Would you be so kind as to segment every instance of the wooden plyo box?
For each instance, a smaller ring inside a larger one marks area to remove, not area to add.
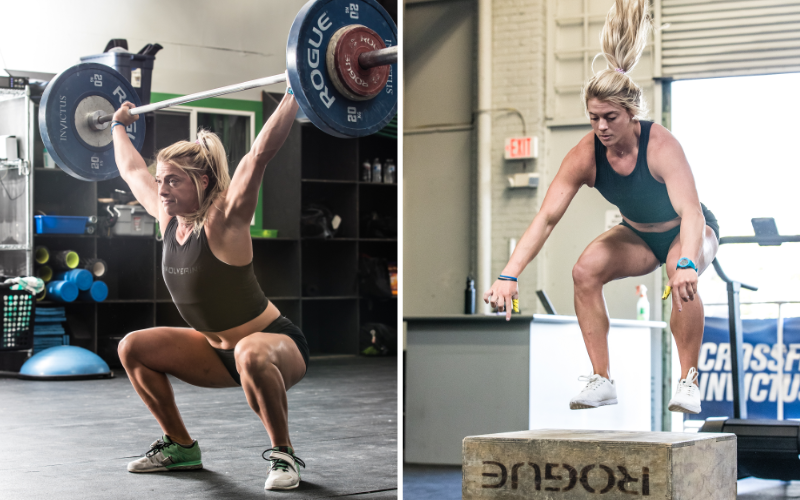
[[[719,433],[688,433],[558,430],[547,429],[466,437],[463,442],[462,500],[485,499],[616,499],[649,498],[661,500],[736,500],[737,444],[735,434]]]

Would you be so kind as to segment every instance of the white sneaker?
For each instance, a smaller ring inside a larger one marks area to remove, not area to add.
[[[596,408],[600,406],[611,405],[617,404],[617,396],[614,382],[598,374],[594,374],[589,376],[580,376],[578,380],[587,382],[586,387],[575,397],[570,402],[570,409],[583,409]]]
[[[265,490],[282,489],[293,489],[298,487],[300,482],[300,473],[297,467],[298,464],[305,467],[305,463],[300,459],[291,453],[283,452],[276,448],[272,448],[262,453],[262,457],[271,462],[271,464],[265,484]],[[263,456],[268,452],[271,452],[268,457]]]
[[[689,371],[686,378],[679,381],[676,394],[670,401],[668,409],[673,412],[677,412],[697,414],[701,412],[701,401],[698,387],[696,383],[698,372],[693,366]]]

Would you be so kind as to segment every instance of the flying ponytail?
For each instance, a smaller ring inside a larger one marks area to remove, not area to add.
[[[586,84],[583,91],[584,104],[588,116],[588,101],[593,98],[621,106],[629,112],[634,119],[644,119],[648,113],[641,88],[630,78],[629,74],[639,61],[646,45],[652,20],[648,12],[648,0],[616,0],[609,11],[601,35],[602,56],[607,60],[608,67],[594,75]]]

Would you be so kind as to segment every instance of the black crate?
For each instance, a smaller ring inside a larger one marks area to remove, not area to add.
[[[0,315],[2,322],[0,333],[0,351],[32,349],[33,345],[33,326],[36,300],[32,294],[24,290],[12,290],[10,285],[0,284]]]

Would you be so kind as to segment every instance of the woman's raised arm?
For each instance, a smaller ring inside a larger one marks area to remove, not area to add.
[[[279,104],[276,110],[270,117],[256,138],[249,153],[243,157],[234,174],[225,201],[225,211],[227,219],[236,218],[249,223],[256,209],[259,189],[266,166],[274,157],[288,136],[297,113],[298,105],[293,95],[287,93]]]
[[[136,106],[129,102],[125,102],[114,114],[112,124],[112,133],[116,163],[121,176],[130,188],[134,196],[151,216],[159,220],[159,208],[158,189],[154,178],[148,171],[145,161],[133,145],[127,135],[126,127],[138,120],[139,116],[130,114],[128,110]],[[115,125],[118,121],[122,125]]]

